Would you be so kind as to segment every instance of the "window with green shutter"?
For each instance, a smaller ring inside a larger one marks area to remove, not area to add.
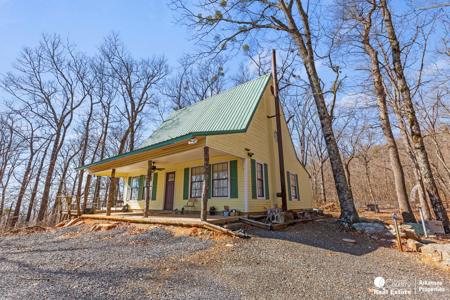
[[[154,173],[152,178],[151,189],[151,200],[156,200],[157,190],[158,173]]]
[[[289,200],[299,200],[299,196],[298,179],[298,175],[293,173],[288,172],[288,186]]]
[[[269,199],[270,197],[269,188],[268,171],[268,166],[265,162],[264,164],[264,183],[265,195],[265,199]]]
[[[287,171],[287,182],[288,198],[290,200],[292,200],[291,190],[290,186],[291,188],[291,182],[290,178],[291,179],[290,173],[291,172]]]
[[[230,198],[238,198],[238,173],[237,160],[234,160],[230,161]]]
[[[143,200],[144,198],[145,179],[145,175],[144,177],[143,175],[139,177],[139,184],[138,199],[136,200]]]
[[[257,199],[257,195],[256,178],[256,161],[253,159],[251,159],[251,181],[252,195],[252,199]]]
[[[184,172],[183,189],[183,199],[185,200],[189,199],[189,168],[184,168]]]

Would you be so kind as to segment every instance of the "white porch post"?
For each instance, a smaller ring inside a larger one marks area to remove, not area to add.
[[[249,198],[249,160],[250,159],[246,158],[243,160],[244,166],[244,209],[245,213],[248,213],[249,211],[249,202],[248,204]]]

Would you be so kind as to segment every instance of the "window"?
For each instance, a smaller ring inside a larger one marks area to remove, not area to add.
[[[146,176],[142,176],[142,180],[140,175],[136,177],[131,177],[130,186],[130,194],[129,199],[132,200],[144,200],[145,198],[145,192],[146,186],[145,188],[146,182]],[[149,193],[151,194],[152,191],[153,179],[150,183],[150,189]]]
[[[139,193],[139,185],[140,177],[133,177],[131,178],[130,191],[130,200],[140,200],[142,199],[138,199]]]
[[[215,197],[228,197],[228,163],[220,163],[218,164],[213,164],[212,167],[212,196]]]
[[[256,177],[257,185],[256,183],[257,189],[257,196],[258,198],[262,198],[265,196],[264,191],[264,168],[263,164],[259,163],[256,163]]]
[[[191,168],[191,198],[201,198],[202,194],[202,185],[204,177],[204,168],[202,167],[193,167],[195,168]]]
[[[289,174],[290,178],[290,185],[291,199],[294,200],[298,200],[299,198],[297,193],[298,189],[297,184],[297,175],[295,174],[291,174],[291,173]]]

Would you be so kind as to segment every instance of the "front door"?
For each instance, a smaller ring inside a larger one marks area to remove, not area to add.
[[[175,177],[175,172],[171,172],[166,174],[165,196],[164,205],[164,210],[173,210],[174,198]]]

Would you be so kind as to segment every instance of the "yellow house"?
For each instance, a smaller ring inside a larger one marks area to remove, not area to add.
[[[262,212],[278,203],[281,208],[280,181],[274,97],[271,92],[271,75],[268,74],[240,85],[173,113],[139,148],[127,153],[108,158],[82,167],[92,174],[98,176],[111,176],[114,169],[115,176],[123,180],[123,201],[129,204],[132,209],[144,209],[145,177],[148,172],[148,162],[151,161],[153,172],[149,193],[151,210],[181,210],[189,203],[194,205],[194,210],[200,211],[202,191],[204,156],[205,146],[209,151],[209,180],[208,210],[213,205],[217,211],[223,211],[225,206],[245,213]],[[312,208],[312,192],[309,174],[298,160],[292,140],[288,130],[284,115],[282,115],[281,121],[287,196],[287,207],[292,210]]]

